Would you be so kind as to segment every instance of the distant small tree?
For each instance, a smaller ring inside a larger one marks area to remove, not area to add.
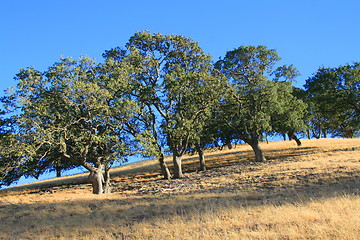
[[[216,62],[215,66],[222,73],[228,77],[230,85],[227,97],[219,110],[224,120],[224,126],[230,129],[238,138],[249,144],[254,150],[256,161],[265,161],[266,159],[259,143],[263,138],[264,133],[273,131],[271,123],[273,118],[281,115],[283,119],[286,115],[295,113],[291,111],[286,111],[292,104],[293,98],[289,90],[291,87],[288,82],[295,78],[298,74],[297,70],[292,66],[282,66],[275,68],[275,64],[280,60],[276,51],[262,46],[242,46],[234,50],[227,52],[224,58]],[[287,116],[290,121],[299,121],[298,117]]]
[[[286,99],[281,111],[272,114],[271,119],[271,123],[272,133],[274,134],[278,133],[283,134],[287,134],[290,141],[291,139],[295,140],[298,146],[301,146],[302,144],[300,140],[295,133],[299,132],[303,132],[307,130],[307,126],[305,121],[305,117],[307,113],[307,104],[295,96],[297,95],[293,93],[294,89],[289,81],[288,83],[283,83],[282,91],[278,91],[277,93],[280,100]],[[287,101],[290,104],[286,104]]]
[[[320,138],[321,132],[325,137],[327,132],[329,132],[335,136],[346,137],[350,138],[358,135],[360,131],[360,63],[355,63],[333,68],[319,68],[315,74],[306,81],[305,88],[308,94],[308,98],[312,105],[311,112],[313,116],[312,123],[314,130],[318,132]]]
[[[16,137],[21,142],[28,145],[28,156],[21,156],[24,160],[24,166],[30,168],[37,162],[42,164],[54,166],[59,157],[63,163],[67,162],[66,166],[83,166],[90,172],[89,179],[93,187],[93,193],[98,194],[106,193],[110,191],[109,169],[114,161],[120,161],[133,151],[133,143],[126,131],[126,124],[136,110],[136,104],[126,98],[126,94],[128,74],[125,65],[121,70],[117,68],[110,72],[104,71],[105,65],[99,65],[89,58],[82,58],[78,61],[68,58],[56,63],[46,71],[42,73],[32,68],[21,70],[17,76],[18,84],[16,90],[7,94],[8,106],[18,110],[17,121],[19,132]]]
[[[311,117],[310,105],[311,105],[307,98],[307,94],[305,90],[303,88],[293,87],[293,90],[292,95],[293,95],[298,99],[302,100],[303,103],[305,103],[304,108],[305,106],[304,113],[304,114],[302,118],[303,122],[304,129],[302,131],[303,136],[305,136],[309,139],[311,139],[311,133],[310,135],[311,128],[311,124],[310,124],[312,116]]]

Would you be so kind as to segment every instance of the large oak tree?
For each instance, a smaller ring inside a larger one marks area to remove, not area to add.
[[[130,38],[124,49],[119,48],[115,48],[106,52],[104,56],[108,59],[113,59],[120,62],[126,62],[134,67],[135,71],[132,76],[132,84],[137,87],[134,88],[133,95],[142,106],[146,106],[146,113],[152,115],[152,126],[160,127],[151,131],[155,142],[159,141],[159,137],[153,134],[161,135],[166,140],[166,144],[169,148],[173,155],[174,171],[174,178],[180,178],[183,176],[181,164],[183,155],[188,148],[191,140],[201,131],[211,112],[211,108],[220,95],[222,88],[222,78],[214,75],[211,59],[209,55],[205,54],[198,44],[191,39],[180,35],[170,35],[154,34],[147,32],[139,32]]]
[[[126,93],[128,86],[128,74],[126,66],[114,66],[109,62],[100,65],[88,58],[82,58],[78,61],[66,58],[56,63],[43,73],[32,68],[22,69],[17,76],[18,84],[15,90],[7,95],[7,106],[16,109],[18,129],[17,133],[19,141],[28,145],[27,156],[23,156],[25,165],[43,161],[57,161],[61,158],[75,166],[83,166],[90,172],[89,179],[93,187],[93,193],[98,194],[110,192],[109,177],[109,169],[114,161],[121,161],[126,156],[131,153],[134,147],[133,138],[129,137],[126,125],[138,106],[126,97]]]
[[[227,52],[224,58],[216,62],[215,66],[220,72],[228,77],[229,83],[229,89],[226,99],[220,107],[218,116],[223,118],[222,131],[230,132],[233,137],[240,139],[249,144],[254,150],[256,161],[265,161],[266,159],[259,143],[263,138],[265,133],[273,131],[272,124],[279,117],[287,120],[288,125],[296,126],[295,122],[301,121],[302,112],[297,112],[289,111],[289,107],[302,101],[294,101],[294,97],[291,93],[292,89],[290,81],[298,75],[297,71],[292,65],[275,67],[280,60],[276,51],[262,46],[242,46],[234,50]],[[294,116],[285,117],[292,113]],[[291,120],[294,123],[290,124]]]

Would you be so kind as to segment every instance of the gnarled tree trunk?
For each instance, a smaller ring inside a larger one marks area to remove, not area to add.
[[[254,141],[249,141],[248,143],[252,148],[255,154],[255,161],[258,162],[262,162],[266,161],[266,159],[262,149],[260,145],[258,140],[252,140]]]
[[[93,194],[103,194],[104,192],[104,184],[105,182],[103,174],[101,168],[99,169],[94,170],[96,171],[91,171],[88,180],[89,178],[89,181],[92,185],[93,190]]]
[[[297,137],[293,131],[292,131],[288,133],[288,136],[290,140],[293,139],[295,140],[298,146],[300,146],[303,144],[301,142]]]
[[[75,160],[68,155],[67,153],[63,153],[63,156],[70,161],[75,162],[73,163],[81,165],[87,169],[90,173],[88,177],[88,180],[91,184],[93,189],[93,194],[103,194],[104,192],[108,193],[109,192],[110,180],[110,176],[109,172],[110,166],[106,166],[105,170],[106,176],[106,181],[105,181],[102,169],[104,165],[100,164],[96,165],[98,166],[94,166],[88,162],[84,161]]]

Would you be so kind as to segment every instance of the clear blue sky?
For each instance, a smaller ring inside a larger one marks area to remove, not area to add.
[[[356,0],[252,0],[224,0],[220,1],[198,0],[173,1],[169,0],[142,0],[132,1],[110,0],[2,0],[0,7],[0,96],[5,89],[16,84],[13,78],[20,68],[32,67],[44,71],[62,56],[77,58],[84,55],[103,61],[101,56],[104,51],[117,46],[123,46],[136,31],[146,30],[168,34],[180,34],[194,39],[208,53],[216,60],[228,51],[243,45],[263,45],[277,50],[284,64],[293,64],[302,74],[297,81],[296,86],[302,86],[307,78],[313,74],[320,66],[333,67],[360,60],[360,1]]]
[[[174,33],[193,38],[208,53],[216,60],[228,51],[243,45],[264,45],[277,50],[284,64],[294,64],[302,74],[298,79],[297,86],[302,86],[305,80],[321,66],[332,67],[360,60],[360,0],[304,0],[300,1],[290,0],[256,0],[252,1],[232,0],[213,1],[199,0],[170,1],[144,0],[130,1],[108,0],[3,0],[0,6],[0,92],[16,84],[13,78],[20,68],[33,67],[44,71],[62,56],[77,58],[84,55],[103,61],[101,55],[104,51],[116,46],[123,46],[136,31],[146,30],[168,34]]]

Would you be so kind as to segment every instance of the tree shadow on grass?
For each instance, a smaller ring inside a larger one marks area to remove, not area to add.
[[[185,193],[165,193],[157,195],[148,194],[143,196],[126,196],[115,193],[103,198],[99,196],[88,200],[72,200],[50,203],[44,203],[0,205],[0,227],[1,231],[0,239],[31,239],[37,236],[45,235],[51,238],[61,237],[76,238],[80,236],[91,236],[91,232],[101,230],[112,232],[115,238],[126,239],[123,234],[124,231],[137,231],[133,227],[138,224],[145,223],[151,223],[160,219],[166,219],[171,222],[177,217],[185,219],[190,219],[204,213],[221,211],[226,209],[237,208],[246,209],[261,206],[300,203],[304,204],[315,200],[347,195],[360,195],[360,177],[350,177],[351,173],[348,177],[339,178],[335,181],[323,181],[308,183],[302,182],[287,188],[272,187],[264,184],[253,190],[239,190],[240,186],[233,185],[233,188],[215,187],[210,188],[205,191],[192,191]]]

